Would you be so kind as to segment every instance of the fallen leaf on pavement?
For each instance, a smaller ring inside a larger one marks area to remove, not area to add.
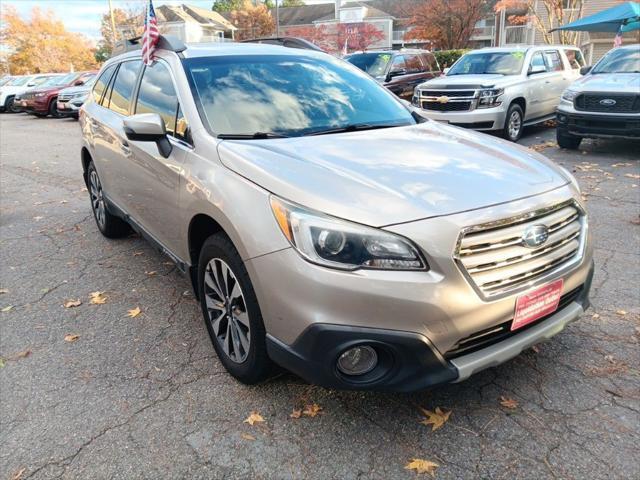
[[[615,364],[616,362],[613,356],[614,355],[605,355],[604,358],[605,360]]]
[[[290,415],[290,417],[296,419],[300,418],[302,414],[302,410],[300,409],[294,409]]]
[[[600,315],[598,313],[594,313],[592,316],[592,319],[596,319],[600,318]]]
[[[73,300],[69,300],[65,301],[64,306],[66,308],[71,308],[79,306],[83,303],[82,302],[80,299],[71,299]]]
[[[19,359],[28,357],[31,354],[31,350],[28,349],[14,354],[7,357],[6,360],[14,361]]]
[[[5,294],[9,292],[9,290],[7,289],[0,289],[0,294]]]
[[[5,307],[0,310],[0,311],[5,312],[7,312],[13,309],[13,305],[9,305]]]
[[[130,310],[128,310],[127,316],[133,318],[138,316],[141,312],[140,308],[138,307],[135,308]]]
[[[315,404],[312,404],[306,405],[302,412],[302,414],[306,416],[313,417],[317,416],[322,410],[322,407],[314,403]]]
[[[90,304],[94,304],[98,305],[106,303],[106,301],[107,297],[103,294],[104,292],[97,291],[95,292],[90,293]]]
[[[22,468],[14,473],[11,478],[11,480],[19,480],[23,477],[22,476],[26,470],[26,468]]]
[[[264,418],[257,412],[253,411],[243,422],[253,426],[256,422],[257,423],[265,422]]]
[[[404,468],[408,470],[415,470],[419,474],[427,473],[434,477],[435,477],[435,471],[439,466],[439,464],[432,462],[428,460],[413,458]]]
[[[151,276],[156,275],[157,272],[155,271],[146,271],[145,273],[146,275]]]
[[[620,309],[618,309],[617,311],[616,309],[616,314],[620,315],[621,316],[626,316],[628,312],[624,310]]]
[[[440,407],[436,407],[434,412],[432,411],[421,408],[420,409],[427,418],[426,418],[419,422],[427,426],[432,425],[432,432],[442,427],[448,420],[452,412],[450,410],[445,412]]]
[[[540,348],[536,345],[532,346],[531,348],[536,354],[540,352]]]
[[[0,368],[4,368],[5,364],[5,360],[1,357],[0,358]]]
[[[623,176],[635,179],[640,179],[640,174],[634,174],[628,173]]]
[[[555,142],[551,141],[547,141],[539,144],[535,144],[530,146],[529,148],[535,151],[539,152],[547,148],[553,147],[557,147],[559,145]]]
[[[140,251],[136,252],[133,253],[134,258],[136,256],[140,256],[144,254],[144,252]]]
[[[241,433],[241,437],[246,440],[253,441],[255,441],[255,437],[249,434],[243,433]]]
[[[80,337],[80,335],[76,334],[67,334],[66,336],[65,334],[64,340],[67,342],[73,342],[77,341]]]
[[[502,396],[500,398],[500,404],[504,407],[509,409],[513,409],[517,408],[518,404],[518,401],[514,399]]]

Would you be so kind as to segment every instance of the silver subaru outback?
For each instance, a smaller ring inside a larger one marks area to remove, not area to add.
[[[586,214],[573,176],[539,154],[505,141],[421,118],[360,70],[325,53],[268,45],[234,43],[186,46],[168,37],[162,37],[152,66],[143,66],[139,50],[124,53],[106,62],[80,115],[84,144],[80,155],[97,227],[108,238],[124,237],[133,228],[173,260],[193,284],[210,338],[222,363],[233,376],[249,385],[265,379],[275,363],[314,383],[334,388],[411,391],[442,383],[460,381],[481,370],[506,361],[532,345],[552,337],[586,310],[593,269]]]

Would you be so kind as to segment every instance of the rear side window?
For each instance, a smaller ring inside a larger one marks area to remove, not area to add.
[[[564,70],[563,64],[560,55],[558,51],[555,50],[551,51],[546,51],[544,55],[547,66],[547,71],[560,71]]]
[[[176,92],[168,69],[162,62],[155,62],[153,65],[145,68],[139,90],[136,104],[135,113],[158,113],[163,119],[166,126],[167,133],[175,136],[176,128],[176,118],[178,110],[178,101]]]
[[[129,61],[122,63],[116,75],[110,95],[109,108],[114,111],[123,115],[128,115],[131,103],[133,91],[135,86],[139,70],[141,66],[141,61]]]
[[[422,63],[419,56],[414,54],[410,55],[408,54],[404,56],[407,73],[418,73],[424,70]]]
[[[529,71],[530,70],[534,69],[533,68],[542,66],[545,70],[548,70],[541,52],[536,52],[532,57],[530,67]]]
[[[406,70],[406,66],[404,58],[404,56],[400,55],[394,58],[392,62],[391,70],[389,71],[395,71]]]
[[[439,66],[435,57],[432,53],[424,53],[426,54],[422,54],[422,60],[425,65],[426,69],[426,71],[432,72],[436,72],[440,70]]]
[[[583,56],[581,51],[576,49],[566,49],[565,52],[569,63],[572,69],[576,70],[585,67],[586,63]]]
[[[105,69],[97,80],[93,89],[93,98],[96,103],[100,103],[102,97],[116,68],[117,64],[113,64]]]

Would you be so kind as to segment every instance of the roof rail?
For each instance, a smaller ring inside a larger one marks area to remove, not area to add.
[[[240,43],[255,43],[272,44],[292,48],[305,49],[309,50],[324,51],[319,47],[306,39],[295,37],[265,37],[261,38],[256,38],[244,40],[241,40]]]
[[[117,41],[112,52],[112,57],[131,51],[134,51],[142,48],[142,36]],[[179,53],[187,49],[186,45],[177,37],[170,35],[160,35],[157,44],[157,48],[168,50]]]

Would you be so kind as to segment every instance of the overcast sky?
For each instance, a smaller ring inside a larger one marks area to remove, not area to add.
[[[16,7],[21,16],[27,18],[33,7],[37,6],[44,10],[50,9],[55,16],[63,21],[67,29],[71,31],[81,33],[96,41],[100,38],[100,22],[102,15],[108,11],[108,0],[0,0],[0,8],[4,9],[8,4]],[[183,3],[205,8],[211,8],[214,0],[153,0],[154,6],[165,5],[178,5]],[[146,0],[112,0],[114,8],[139,7],[146,5]],[[307,3],[331,3],[331,0],[308,0]]]

